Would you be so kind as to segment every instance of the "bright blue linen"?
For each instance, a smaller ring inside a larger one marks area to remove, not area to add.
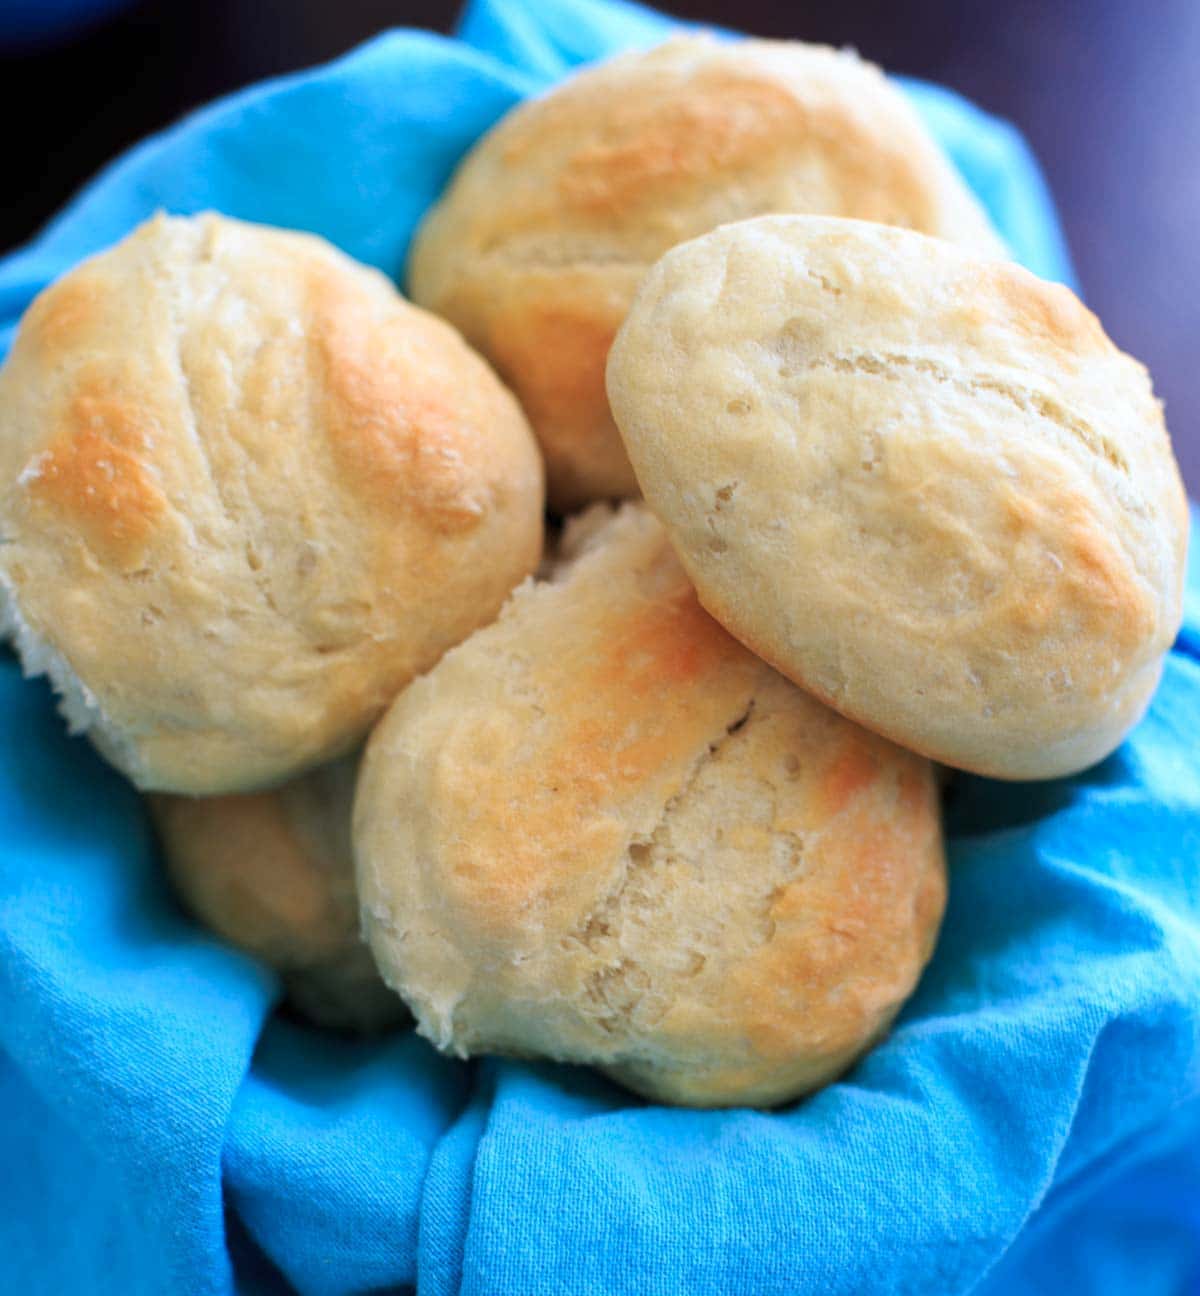
[[[11,656],[0,659],[0,1291],[128,1296],[298,1292],[322,1296],[419,1288],[422,1293],[762,1296],[1071,1292],[1080,1296],[1178,1296],[1200,1283],[1200,875],[1200,572],[1192,565],[1187,624],[1150,714],[1116,755],[1078,778],[1033,786],[961,778],[949,796],[952,892],[941,947],[894,1033],[842,1082],[783,1112],[689,1112],[650,1107],[583,1069],[487,1060],[469,1066],[441,1058],[409,1031],[375,1042],[349,1042],[272,1017],[276,978],[189,923],[165,890],[137,796],[80,741],[67,738],[44,685],[22,681]],[[108,167],[33,244],[0,262],[0,346],[35,290],[160,207],[179,212],[204,209],[313,230],[396,276],[414,225],[469,144],[506,109],[582,61],[660,38],[672,25],[653,12],[604,0],[476,0],[456,42],[417,33],[389,33],[330,66],[253,88],[198,113]],[[1019,134],[944,90],[905,85],[1024,263],[1051,278],[1073,278],[1045,185]]]

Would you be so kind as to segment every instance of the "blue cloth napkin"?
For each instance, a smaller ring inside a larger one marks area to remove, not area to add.
[[[102,1296],[383,1292],[722,1296],[1059,1292],[1179,1296],[1200,1282],[1200,761],[1200,571],[1191,571],[1187,623],[1150,714],[1116,755],[1077,779],[1027,786],[960,778],[948,796],[952,889],[941,945],[919,991],[891,1035],[838,1085],[779,1113],[674,1111],[643,1104],[587,1070],[489,1060],[467,1065],[444,1059],[408,1030],[375,1042],[349,1042],[274,1018],[276,978],[188,922],[166,891],[137,796],[80,741],[67,738],[48,691],[0,655],[0,1292]],[[158,207],[184,212],[205,208],[322,233],[356,257],[398,275],[414,224],[472,141],[508,108],[583,61],[663,38],[672,24],[650,11],[604,0],[476,0],[456,40],[391,32],[332,65],[236,94],[138,147],[104,172],[29,246],[0,263],[0,346],[33,293],[84,255],[109,244]],[[1037,166],[1014,130],[934,86],[905,85],[1023,262],[1050,278],[1072,279],[1062,240]]]

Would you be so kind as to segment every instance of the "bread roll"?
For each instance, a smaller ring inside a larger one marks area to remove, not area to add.
[[[401,1000],[384,986],[361,934],[349,827],[357,759],[347,757],[272,792],[196,799],[159,793],[148,798],[170,877],[188,909],[218,935],[282,973],[293,1004],[318,1025],[367,1031],[393,1024],[406,1016]]]
[[[1180,621],[1188,519],[1185,498],[1158,403],[1144,368],[1120,352],[1068,289],[909,231],[837,219],[774,217],[734,224],[673,250],[650,273],[612,351],[607,377],[612,406],[647,500],[665,523],[706,609],[730,631],[789,677],[853,720],[944,763],[1000,778],[1033,779],[1072,774],[1107,755],[1144,712]]]
[[[413,299],[447,317],[492,361],[523,402],[546,455],[551,505],[563,512],[595,499],[633,495],[637,485],[606,405],[604,359],[644,272],[669,247],[733,220],[769,212],[808,212],[850,216],[908,226],[991,253],[1001,248],[981,209],[900,92],[852,53],[798,43],[718,40],[697,34],[672,40],[656,50],[622,55],[575,76],[511,113],[474,148],[420,231],[409,264]]]
[[[0,575],[7,622],[28,671],[49,673],[71,722],[141,788],[199,794],[244,791],[275,784],[352,748],[404,684],[496,612],[510,589],[539,561],[543,474],[530,430],[512,397],[450,327],[402,301],[386,280],[313,237],[208,216],[186,219],[157,217],[44,292],[28,310],[0,379]]]
[[[885,1030],[929,957],[944,902],[945,879],[936,792],[930,764],[841,719],[752,656],[702,611],[658,524],[641,506],[627,506],[608,526],[565,538],[571,561],[550,584],[522,586],[496,624],[479,632],[401,695],[368,743],[355,804],[355,850],[366,931],[384,977],[411,1005],[420,1030],[441,1048],[461,1055],[497,1051],[593,1063],[649,1098],[701,1106],[781,1103],[832,1079]]]

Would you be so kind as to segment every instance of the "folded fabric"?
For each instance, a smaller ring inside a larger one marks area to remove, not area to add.
[[[653,1294],[1017,1293],[1069,1286],[1072,1292],[1169,1296],[1199,1280],[1200,988],[1200,571],[1192,566],[1186,625],[1150,714],[1116,755],[1078,778],[1032,786],[961,777],[948,792],[952,892],[941,944],[917,995],[890,1036],[840,1083],[779,1113],[673,1111],[642,1103],[587,1070],[491,1060],[468,1065],[442,1058],[411,1032],[351,1043],[271,1016],[280,990],[271,973],[198,930],[170,899],[136,795],[80,741],[67,738],[47,688],[0,663],[0,1168],[0,1290],[25,1293],[155,1294],[424,1292]],[[155,209],[202,210],[318,231],[356,257],[398,276],[414,225],[470,143],[508,108],[584,61],[663,38],[673,24],[653,12],[608,0],[476,0],[455,41],[407,31],[387,34],[330,66],[254,88],[198,113],[110,166],[31,245],[0,262],[0,346],[35,292],[86,254],[111,243]],[[942,89],[905,85],[1021,260],[1046,277],[1072,279],[1062,239],[1037,168],[1017,133]]]

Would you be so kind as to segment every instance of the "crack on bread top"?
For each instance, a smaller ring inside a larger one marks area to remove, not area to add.
[[[901,381],[904,372],[916,372],[972,397],[986,394],[996,396],[1023,414],[1031,414],[1052,424],[1070,436],[1093,456],[1102,459],[1127,478],[1131,474],[1128,461],[1111,439],[1049,395],[1030,386],[980,373],[970,373],[960,377],[932,358],[894,352],[856,352],[819,357],[808,362],[806,371],[831,370],[838,373],[863,374],[889,381]],[[797,377],[795,369],[785,360],[784,377]]]
[[[652,1027],[671,1006],[672,987],[716,971],[713,955],[723,948],[737,958],[772,939],[775,925],[770,912],[778,895],[804,870],[804,844],[798,833],[773,831],[769,859],[753,861],[752,897],[733,889],[729,900],[716,910],[700,916],[694,931],[682,930],[669,967],[651,967],[635,948],[642,941],[653,941],[654,926],[671,916],[669,875],[676,870],[682,885],[707,888],[706,860],[675,839],[673,830],[690,805],[697,806],[708,772],[733,756],[739,744],[747,741],[754,723],[754,702],[728,724],[724,735],[707,746],[678,791],[665,803],[654,828],[630,841],[623,870],[616,883],[567,939],[582,946],[601,963],[585,979],[584,996],[599,1030],[622,1039],[622,1056],[632,1059],[638,1052],[637,1027]],[[754,808],[772,825],[777,819],[779,788],[757,776],[753,780]],[[714,855],[719,853],[725,829],[737,832],[743,815],[736,816],[713,830]]]

